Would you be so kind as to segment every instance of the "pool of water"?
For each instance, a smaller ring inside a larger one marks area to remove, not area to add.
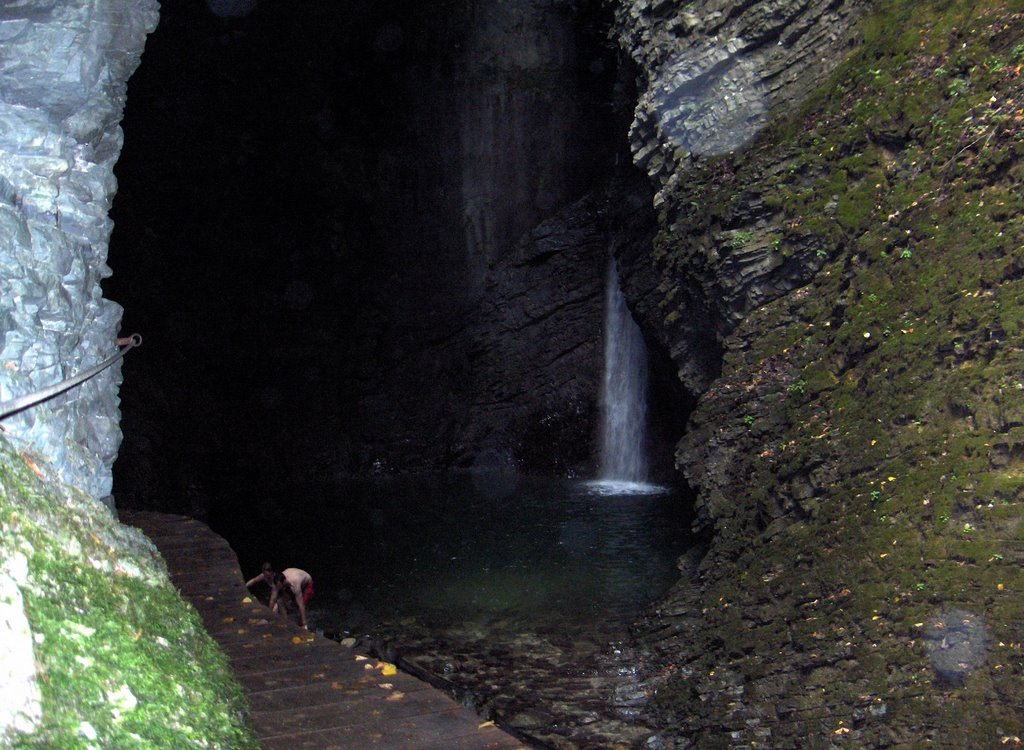
[[[303,497],[287,499],[288,507],[271,511],[271,518],[243,532],[247,540],[231,534],[247,575],[267,556],[275,565],[303,567],[313,575],[317,593],[310,619],[318,625],[353,630],[371,627],[375,619],[414,616],[440,624],[501,615],[528,627],[535,623],[615,629],[627,625],[643,606],[662,594],[679,575],[674,563],[686,545],[688,520],[684,503],[665,488],[633,489],[577,482],[472,476],[431,476],[364,481],[306,491]]]
[[[571,481],[525,479],[506,476],[461,475],[391,478],[308,488],[288,501],[258,505],[240,526],[227,533],[247,575],[254,575],[264,557],[278,566],[301,566],[314,576],[316,591],[309,613],[310,627],[375,643],[387,642],[392,651],[440,676],[494,714],[539,723],[564,724],[576,698],[593,704],[593,696],[575,695],[564,675],[586,673],[599,691],[613,690],[630,669],[627,642],[630,623],[679,578],[676,561],[688,544],[688,501],[665,488],[612,487]],[[537,702],[561,705],[561,716],[532,710]],[[591,738],[580,745],[602,746]]]

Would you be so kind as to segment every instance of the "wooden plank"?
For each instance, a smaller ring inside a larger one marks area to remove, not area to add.
[[[250,701],[261,746],[267,750],[315,750],[381,748],[388,750],[526,750],[522,743],[422,681],[404,672],[384,675],[385,663],[365,658],[331,640],[308,633],[283,616],[274,615],[246,589],[236,556],[227,543],[204,524],[186,517],[147,512],[125,512],[124,521],[143,529],[165,556],[173,583],[198,611],[208,632],[221,646]]]

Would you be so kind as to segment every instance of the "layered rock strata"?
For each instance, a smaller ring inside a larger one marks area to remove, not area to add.
[[[635,293],[639,314],[672,353],[685,384],[695,393],[704,390],[717,371],[722,339],[750,310],[804,283],[814,265],[816,247],[810,237],[796,259],[783,258],[771,242],[780,214],[754,196],[735,205],[734,210],[710,223],[704,195],[690,195],[681,203],[674,191],[697,181],[706,188],[735,179],[727,164],[715,161],[717,172],[703,172],[705,162],[748,145],[770,119],[800,101],[836,67],[850,43],[853,25],[867,3],[863,0],[776,0],[760,3],[742,3],[725,0],[696,4],[643,0],[619,4],[616,15],[618,41],[640,70],[640,94],[629,136],[635,162],[653,179],[662,227],[674,236],[689,231],[692,245],[684,260],[677,251],[669,260],[662,249],[652,257],[657,273],[643,272]],[[704,219],[700,233],[692,230],[694,219]]]
[[[112,171],[123,141],[119,126],[128,78],[139,62],[146,34],[157,25],[158,6],[155,0],[119,0],[101,3],[22,2],[0,9],[0,268],[0,403],[39,390],[95,365],[115,351],[121,308],[103,297],[99,282],[110,273],[106,260],[111,223],[107,215],[116,186]],[[4,420],[3,427],[14,442],[47,458],[58,470],[62,480],[100,498],[111,493],[111,469],[120,441],[118,404],[119,364],[78,388]]]
[[[684,379],[703,394],[677,453],[677,463],[696,489],[702,544],[682,561],[685,578],[641,627],[648,651],[649,722],[663,726],[651,747],[823,747],[845,742],[869,749],[934,744],[947,747],[1006,746],[1021,742],[1020,644],[1024,486],[1019,473],[1021,334],[1021,141],[1015,119],[1024,111],[1020,71],[1024,22],[1012,7],[988,3],[892,2],[874,3],[848,35],[856,43],[827,79],[814,69],[796,90],[810,95],[782,106],[750,141],[723,154],[678,160],[660,177],[660,232],[651,253],[633,261],[638,305],[672,350]],[[724,7],[720,20],[743,18],[762,3]],[[643,40],[647,27],[639,23],[625,39]]]
[[[432,17],[408,28],[404,43],[426,52],[414,65],[402,65],[393,73],[413,104],[408,118],[396,126],[402,135],[382,147],[379,206],[383,253],[394,272],[376,279],[353,336],[354,402],[350,413],[356,454],[349,463],[355,471],[389,471],[494,465],[533,472],[571,474],[587,471],[593,456],[602,334],[602,273],[613,239],[605,212],[610,198],[601,186],[615,169],[606,98],[613,79],[614,54],[598,48],[580,27],[599,14],[588,4],[519,0],[507,3],[465,3],[442,24]],[[625,205],[630,195],[612,199]]]

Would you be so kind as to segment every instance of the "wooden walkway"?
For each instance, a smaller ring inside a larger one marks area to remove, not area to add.
[[[168,565],[173,583],[198,611],[209,633],[220,645],[249,698],[260,743],[264,750],[341,749],[385,748],[389,750],[526,750],[524,745],[431,686],[380,661],[361,656],[332,640],[306,632],[287,618],[276,616],[246,590],[237,557],[226,541],[202,523],[188,517],[149,512],[121,512],[121,521],[140,528],[157,546]]]

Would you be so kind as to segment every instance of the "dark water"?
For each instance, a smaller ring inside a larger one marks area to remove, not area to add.
[[[264,557],[280,567],[297,566],[310,571],[317,589],[309,611],[309,627],[356,638],[368,651],[440,680],[458,697],[540,746],[605,748],[644,739],[646,729],[636,726],[636,706],[643,702],[644,690],[628,634],[630,623],[680,577],[675,562],[688,545],[689,501],[677,494],[598,494],[584,483],[462,475],[390,479],[311,487],[290,496],[290,507],[280,502],[259,503],[229,531],[217,529],[230,539],[248,576],[255,573]]]
[[[257,570],[264,556],[280,567],[301,566],[313,575],[317,592],[310,612],[310,625],[330,630],[371,631],[377,621],[411,617],[440,626],[472,619],[509,618],[525,628],[538,626],[614,630],[624,627],[679,576],[674,563],[686,545],[688,520],[684,502],[672,494],[600,496],[580,482],[514,479],[508,477],[434,476],[355,482],[342,486],[307,489],[302,497],[290,498],[287,511],[264,508],[264,519],[229,534],[247,575]]]

